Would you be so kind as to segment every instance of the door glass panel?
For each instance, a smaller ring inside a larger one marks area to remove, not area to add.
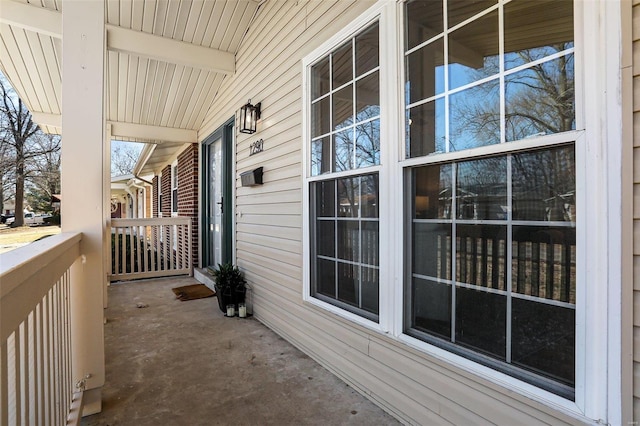
[[[222,141],[219,139],[209,145],[207,163],[209,180],[208,184],[207,215],[207,234],[208,246],[206,249],[208,266],[216,266],[223,261],[222,256],[222,198],[223,194],[222,189]]]

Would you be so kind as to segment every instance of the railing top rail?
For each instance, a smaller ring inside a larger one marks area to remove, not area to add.
[[[64,254],[75,247],[79,254],[79,243],[82,238],[82,233],[63,233],[49,237],[0,255],[0,300],[21,284],[29,279],[43,269],[59,260]],[[69,267],[73,262],[66,265],[56,265],[65,269]]]
[[[80,256],[80,244],[82,237],[82,233],[63,233],[30,244],[0,256],[0,342],[5,342],[9,336],[24,320],[60,278]]]
[[[111,227],[145,226],[146,225],[150,226],[157,225],[185,225],[190,224],[191,218],[187,217],[169,217],[165,218],[137,218],[133,219],[117,218],[111,219]]]

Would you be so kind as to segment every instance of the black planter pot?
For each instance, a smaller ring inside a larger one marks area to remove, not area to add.
[[[230,289],[224,289],[215,284],[215,288],[219,306],[220,310],[225,314],[227,305],[231,304],[235,305],[237,311],[237,304],[245,302],[246,288],[237,289],[235,292]]]

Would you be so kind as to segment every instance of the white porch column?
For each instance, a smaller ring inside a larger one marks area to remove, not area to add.
[[[62,120],[63,132],[62,155],[62,197],[61,210],[62,228],[64,232],[74,231],[83,233],[81,245],[82,261],[74,264],[71,274],[71,319],[73,375],[74,382],[86,378],[84,416],[101,411],[101,391],[105,377],[103,318],[103,292],[106,281],[103,258],[104,252],[103,238],[105,223],[105,187],[104,152],[105,130],[104,102],[105,34],[105,0],[65,0],[63,9],[62,90]]]

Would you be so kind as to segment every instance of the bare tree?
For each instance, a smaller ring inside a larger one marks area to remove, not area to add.
[[[115,141],[112,143],[111,154],[111,176],[125,175],[132,173],[138,159],[141,148],[140,144]]]
[[[25,164],[26,150],[29,139],[33,137],[39,129],[36,123],[32,120],[32,116],[20,98],[18,98],[3,78],[0,82],[0,87],[2,98],[2,103],[0,106],[0,112],[2,115],[2,140],[13,148],[15,155],[15,222],[15,226],[21,226],[24,224],[23,217],[25,173]]]
[[[39,134],[36,140],[42,154],[36,158],[29,164],[27,177],[29,189],[26,196],[29,203],[35,210],[51,212],[53,210],[52,203],[52,195],[60,192],[60,166],[61,162],[60,151],[60,137],[56,135],[43,134]]]
[[[0,104],[0,165],[3,169],[3,190],[5,184],[10,184],[14,187],[15,207],[16,216],[14,226],[23,226],[24,218],[22,213],[24,208],[25,182],[31,177],[38,175],[37,170],[40,165],[46,162],[47,155],[60,152],[60,141],[58,137],[45,135],[34,121],[31,114],[23,102],[17,95],[4,76],[0,73],[0,93],[1,97]],[[4,189],[2,198],[4,203]]]

